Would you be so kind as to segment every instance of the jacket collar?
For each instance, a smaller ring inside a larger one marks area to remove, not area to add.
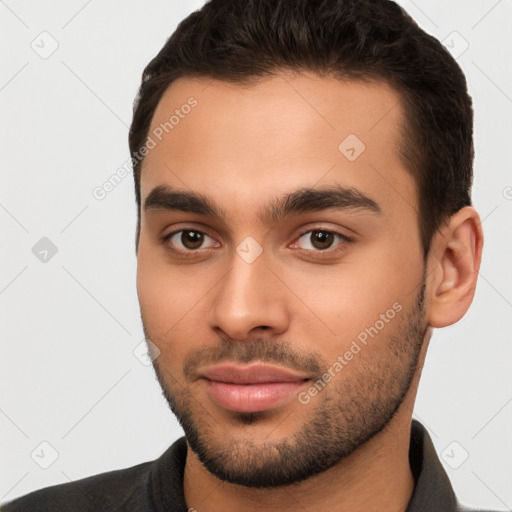
[[[454,512],[458,510],[457,500],[448,477],[438,457],[431,439],[425,427],[417,421],[413,419],[411,429],[411,437],[409,453],[410,464],[415,480],[415,487],[406,512],[424,512],[433,511]]]

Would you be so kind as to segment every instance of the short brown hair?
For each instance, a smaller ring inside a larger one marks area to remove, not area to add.
[[[471,204],[472,169],[474,156],[472,103],[462,69],[438,40],[424,32],[402,8],[391,0],[212,0],[183,20],[158,54],[144,69],[142,80],[134,105],[134,113],[129,135],[129,144],[132,157],[138,213],[137,246],[139,237],[141,204],[140,189],[141,160],[133,158],[145,144],[153,114],[164,92],[175,79],[183,76],[212,78],[239,83],[246,83],[271,75],[279,70],[311,71],[321,75],[362,81],[379,80],[389,83],[400,95],[405,114],[399,151],[406,167],[416,180],[419,205],[418,219],[424,256],[428,254],[431,240],[440,225],[461,208]]]

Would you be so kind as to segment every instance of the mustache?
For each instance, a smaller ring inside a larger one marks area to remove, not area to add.
[[[319,354],[313,351],[306,351],[296,348],[290,342],[270,340],[266,338],[255,338],[247,341],[224,339],[220,340],[219,346],[213,347],[204,347],[192,352],[187,358],[184,365],[184,374],[187,380],[197,380],[198,376],[198,370],[202,367],[213,363],[228,362],[245,363],[257,362],[272,363],[296,371],[320,375],[326,372],[328,367]]]

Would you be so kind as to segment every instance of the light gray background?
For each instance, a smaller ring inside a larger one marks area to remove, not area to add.
[[[106,181],[128,158],[127,133],[142,68],[155,55],[183,17],[202,5],[202,1],[82,1],[22,2],[0,1],[0,117],[0,158],[2,174],[0,209],[2,259],[0,267],[0,305],[2,309],[0,425],[1,451],[0,502],[38,488],[128,466],[158,457],[182,432],[162,397],[151,367],[143,364],[133,353],[143,339],[136,293],[134,238],[136,214],[131,174],[102,201],[93,198],[92,189]],[[483,263],[474,305],[459,324],[434,333],[414,414],[427,426],[460,499],[473,504],[511,509],[512,403],[510,318],[512,310],[511,248],[512,190],[511,158],[512,108],[512,2],[507,0],[405,1],[400,2],[425,30],[444,41],[458,54],[469,45],[458,59],[466,74],[474,104],[476,152],[474,202],[483,219],[485,242]],[[59,251],[42,263],[31,250],[42,237],[48,237]],[[56,52],[47,55],[57,41]]]

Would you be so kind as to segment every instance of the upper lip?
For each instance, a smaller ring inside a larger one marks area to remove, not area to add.
[[[199,372],[199,376],[210,380],[228,383],[243,384],[248,384],[278,382],[291,382],[305,380],[311,378],[307,375],[293,372],[284,368],[274,366],[258,364],[242,366],[234,364],[224,364],[205,368]]]

